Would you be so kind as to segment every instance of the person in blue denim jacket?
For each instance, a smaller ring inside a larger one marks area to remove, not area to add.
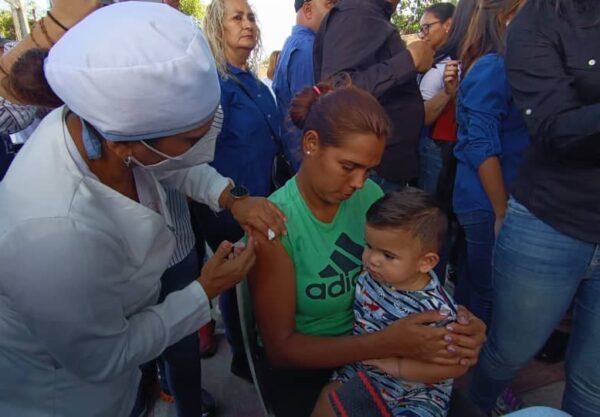
[[[457,289],[457,301],[466,305],[489,326],[492,315],[491,259],[495,238],[505,214],[508,200],[507,190],[515,178],[524,154],[530,143],[530,137],[522,117],[514,103],[511,90],[506,76],[502,38],[509,17],[519,6],[520,0],[509,1],[487,0],[489,8],[476,11],[467,34],[461,55],[465,75],[459,89],[457,104],[458,141],[454,151],[457,161],[457,170],[453,200],[453,206],[459,222],[464,229],[467,243],[467,261]],[[498,13],[502,20],[498,25],[489,13]]]

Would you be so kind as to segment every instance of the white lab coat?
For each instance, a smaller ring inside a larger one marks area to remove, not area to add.
[[[162,304],[155,305],[160,285],[160,277],[167,267],[175,245],[174,237],[167,224],[168,218],[116,192],[80,170],[68,151],[66,141],[72,140],[64,123],[64,109],[57,109],[46,118],[20,152],[0,186],[0,417],[128,417],[133,405],[139,380],[138,366],[158,356],[166,347],[198,329],[210,319],[208,298],[197,281],[168,296]],[[206,164],[173,175],[166,180],[170,186],[218,210],[218,197],[229,181]],[[164,192],[160,186],[161,205],[165,207]]]

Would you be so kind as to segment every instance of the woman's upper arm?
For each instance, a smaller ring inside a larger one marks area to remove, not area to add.
[[[269,241],[257,233],[256,263],[249,273],[249,284],[256,320],[263,343],[271,360],[275,359],[280,354],[280,349],[285,349],[285,340],[295,332],[296,288],[295,272],[292,260],[280,240]]]

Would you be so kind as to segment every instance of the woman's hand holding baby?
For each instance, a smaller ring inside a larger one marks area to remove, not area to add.
[[[381,332],[382,341],[380,358],[395,357],[405,357],[441,365],[460,365],[470,367],[476,363],[482,346],[486,339],[485,332],[485,324],[462,306],[459,308],[457,320],[443,327],[431,326],[447,319],[448,312],[430,311],[411,315],[396,322]]]

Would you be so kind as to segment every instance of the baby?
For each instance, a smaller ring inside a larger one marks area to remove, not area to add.
[[[456,306],[439,281],[433,270],[439,260],[438,253],[444,241],[447,227],[447,219],[433,199],[423,191],[408,188],[403,191],[388,194],[373,204],[368,212],[365,234],[365,247],[362,258],[364,269],[357,282],[354,306],[354,335],[378,331],[411,314],[431,310],[448,310],[448,321],[431,324],[442,327],[456,318]],[[345,366],[335,372],[330,383],[325,387],[313,413],[313,417],[341,415],[333,391],[362,371],[369,377],[393,416],[430,417],[443,417],[447,415],[452,387],[452,379],[465,373],[467,368],[460,366],[442,366],[406,358],[388,358],[368,361]]]

